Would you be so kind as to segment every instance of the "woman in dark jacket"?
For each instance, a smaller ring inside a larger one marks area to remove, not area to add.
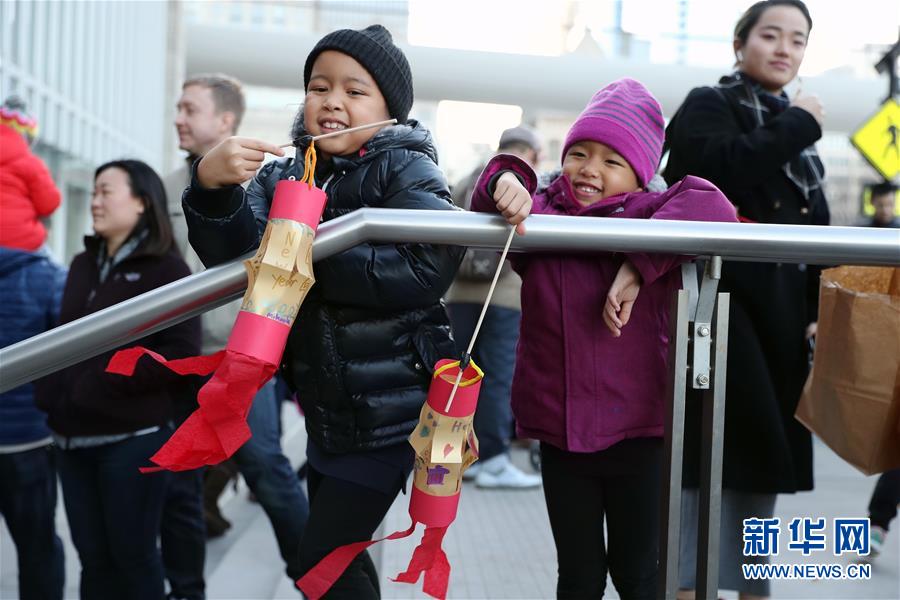
[[[299,578],[339,545],[370,539],[408,477],[415,457],[407,440],[417,423],[437,359],[456,355],[448,319],[440,300],[455,276],[464,248],[423,244],[365,242],[314,264],[315,284],[306,297],[290,333],[281,368],[304,408],[308,437],[310,513],[300,550]],[[397,125],[315,142],[319,158],[314,181],[328,195],[322,221],[328,221],[363,207],[452,210],[451,198],[429,131],[408,116],[414,94],[407,60],[383,27],[374,25],[360,31],[340,30],[326,35],[307,57],[304,73],[307,94],[291,137],[369,124],[395,117]],[[206,265],[232,259],[258,247],[278,180],[302,178],[304,165],[291,159],[276,160],[262,167],[245,191],[239,186],[258,167],[263,151],[281,152],[264,142],[230,137],[194,165],[191,184],[183,199],[191,244]],[[370,557],[363,551],[335,583],[327,597],[359,600],[379,597],[379,581]]]
[[[798,0],[768,0],[754,4],[740,19],[733,34],[737,71],[721,79],[718,86],[693,89],[665,131],[670,153],[664,176],[670,184],[689,174],[705,178],[716,184],[735,205],[742,222],[828,225],[829,213],[822,187],[824,170],[813,145],[822,135],[823,108],[816,97],[799,93],[791,100],[783,90],[799,70],[812,22],[805,5]],[[767,581],[745,581],[740,572],[742,518],[772,516],[776,494],[813,489],[811,434],[793,417],[808,370],[808,341],[815,331],[819,269],[809,265],[727,262],[723,268],[720,290],[731,293],[724,446],[721,587],[759,596],[768,595]],[[692,489],[698,485],[699,441],[699,414],[688,420],[685,484]],[[682,588],[693,589],[695,533],[682,536]],[[696,523],[696,495],[689,493],[684,504],[691,523]],[[698,401],[689,407],[699,413]]]
[[[47,377],[38,386],[38,403],[48,414],[48,422],[60,451],[60,473],[67,516],[82,568],[80,595],[85,600],[122,598],[156,600],[164,597],[163,570],[157,545],[163,500],[169,473],[141,474],[138,470],[170,435],[173,403],[186,383],[152,361],[144,359],[131,378],[104,372],[114,349]],[[189,275],[189,270],[174,247],[163,183],[148,165],[132,159],[107,163],[97,168],[91,207],[95,236],[85,237],[86,251],[75,257],[69,271],[61,307],[61,323],[69,322]],[[172,359],[198,354],[200,349],[199,321],[194,319],[143,338],[141,344]]]

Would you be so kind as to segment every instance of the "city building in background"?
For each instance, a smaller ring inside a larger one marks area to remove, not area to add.
[[[561,139],[594,90],[618,77],[631,76],[643,81],[660,100],[666,116],[670,118],[691,87],[712,84],[733,66],[731,30],[750,0],[605,0],[601,1],[475,0],[337,0],[173,1],[0,0],[0,96],[19,93],[42,125],[36,152],[48,163],[65,197],[50,223],[50,247],[59,260],[67,262],[79,250],[90,223],[89,198],[94,167],[104,161],[127,156],[143,159],[165,174],[181,159],[173,127],[174,107],[183,77],[201,72],[226,72],[244,81],[249,103],[241,134],[284,144],[303,98],[302,69],[306,54],[323,34],[338,28],[361,28],[376,22],[384,24],[407,53],[413,70],[417,98],[411,114],[435,132],[442,166],[453,183],[492,152],[502,130],[523,121],[536,127],[547,142],[542,168],[558,168]],[[859,0],[852,12],[824,0],[809,0],[814,26],[802,73],[805,90],[820,94],[827,110],[826,132],[818,147],[828,172],[827,189],[836,225],[855,222],[864,184],[880,179],[851,146],[847,137],[882,101],[888,84],[874,72],[873,63],[897,38],[900,10],[893,0]]]
[[[46,161],[63,195],[63,203],[50,220],[48,244],[58,260],[66,263],[83,248],[82,237],[90,228],[90,201],[94,168],[107,160],[125,157],[140,158],[156,168],[163,167],[171,141],[167,96],[171,94],[172,68],[184,58],[171,56],[176,30],[172,18],[178,13],[164,2],[112,2],[4,0],[0,3],[0,97],[16,93],[27,102],[29,112],[39,120],[39,132],[34,151]]]
[[[593,91],[614,78],[629,75],[642,80],[659,98],[669,118],[692,87],[711,84],[733,67],[732,27],[750,0],[629,0],[540,2],[535,0],[454,1],[396,0],[301,2],[261,0],[230,3],[224,11],[218,3],[185,2],[186,63],[188,71],[207,70],[223,59],[248,86],[248,112],[242,132],[274,141],[285,139],[293,116],[302,101],[302,58],[320,36],[338,27],[360,28],[377,21],[384,24],[405,49],[413,70],[417,98],[411,114],[435,131],[442,167],[453,183],[492,153],[501,130],[524,121],[538,128],[548,144],[541,166],[546,169],[558,167],[562,137]],[[872,69],[881,52],[897,39],[900,11],[892,0],[863,0],[851,15],[822,0],[808,1],[815,23],[801,74],[806,91],[820,94],[827,110],[826,130],[818,147],[828,173],[827,190],[835,224],[849,224],[855,221],[864,184],[879,177],[849,144],[848,135],[878,106],[888,86]],[[256,39],[253,45],[230,50],[235,35]],[[284,59],[265,64],[264,57],[276,54]]]

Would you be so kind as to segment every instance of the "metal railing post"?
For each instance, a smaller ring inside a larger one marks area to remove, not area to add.
[[[691,302],[691,289],[682,289],[677,292],[672,306],[670,326],[669,364],[670,374],[665,405],[664,432],[663,480],[661,491],[661,506],[659,558],[660,571],[658,596],[667,599],[674,599],[677,592],[680,548],[683,450],[684,436],[685,398],[687,383],[687,372],[689,311]],[[691,272],[690,276],[696,285],[693,263],[685,263]],[[684,279],[688,282],[688,276],[683,269]]]
[[[702,392],[702,411],[699,510],[699,523],[696,572],[697,592],[696,597],[711,600],[718,598],[718,584],[721,514],[725,395],[730,297],[729,293],[718,293],[709,334],[714,350],[709,372],[710,386]]]
[[[691,394],[692,399],[700,396],[702,404],[699,525],[697,540],[696,598],[717,598],[721,495],[721,471],[723,444],[725,367],[727,358],[729,295],[725,293],[716,294],[722,263],[721,256],[712,256],[709,260],[683,264],[682,269],[683,289],[677,293],[672,311],[669,355],[670,375],[664,426],[664,465],[668,470],[662,486],[662,514],[660,536],[660,569],[659,596],[668,600],[676,597],[679,580],[679,566],[685,408],[688,389],[700,390],[700,394]],[[697,264],[703,266],[703,275],[699,286],[697,279]]]

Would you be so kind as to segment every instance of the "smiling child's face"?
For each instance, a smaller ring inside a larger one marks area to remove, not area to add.
[[[386,102],[374,79],[362,65],[350,56],[333,50],[323,51],[316,59],[311,71],[304,107],[304,122],[308,133],[314,136],[380,121],[390,118]],[[356,153],[379,131],[378,127],[319,141],[315,146],[326,155],[339,156]]]
[[[629,163],[619,154],[604,144],[592,141],[581,141],[572,145],[567,151],[563,161],[563,171],[572,184],[576,200],[583,206],[588,206],[600,200],[619,194],[641,190],[637,177]]]

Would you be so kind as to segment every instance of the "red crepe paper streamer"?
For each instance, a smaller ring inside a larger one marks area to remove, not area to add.
[[[198,407],[150,460],[158,466],[142,468],[142,473],[159,470],[182,471],[220,463],[230,458],[252,435],[246,421],[253,399],[258,391],[274,374],[280,363],[291,325],[242,310],[238,315],[226,348],[212,355],[170,360],[141,346],[117,352],[110,361],[107,372],[131,376],[140,358],[146,355],[179,374],[213,375],[198,393]],[[326,200],[326,193],[306,182],[282,179],[277,184],[268,219],[287,219],[302,223],[316,231]]]
[[[435,598],[442,599],[446,598],[451,570],[442,542],[449,526],[456,518],[460,496],[460,492],[450,496],[435,496],[413,485],[411,489],[409,512],[413,522],[407,530],[395,532],[384,538],[353,543],[336,548],[296,582],[296,586],[311,600],[318,600],[328,591],[358,554],[372,545],[382,541],[400,539],[412,535],[418,523],[423,523],[425,528],[422,540],[415,549],[406,570],[391,579],[396,582],[416,584],[424,573],[423,592]],[[459,369],[455,367],[444,371],[448,377],[433,377],[426,402],[430,409],[446,416],[464,417],[474,414],[480,388],[480,380],[474,384],[458,388],[451,409],[444,410]],[[470,379],[481,375],[470,365],[464,373],[464,379]],[[441,359],[435,366],[435,373],[450,363],[457,362],[450,359]]]

